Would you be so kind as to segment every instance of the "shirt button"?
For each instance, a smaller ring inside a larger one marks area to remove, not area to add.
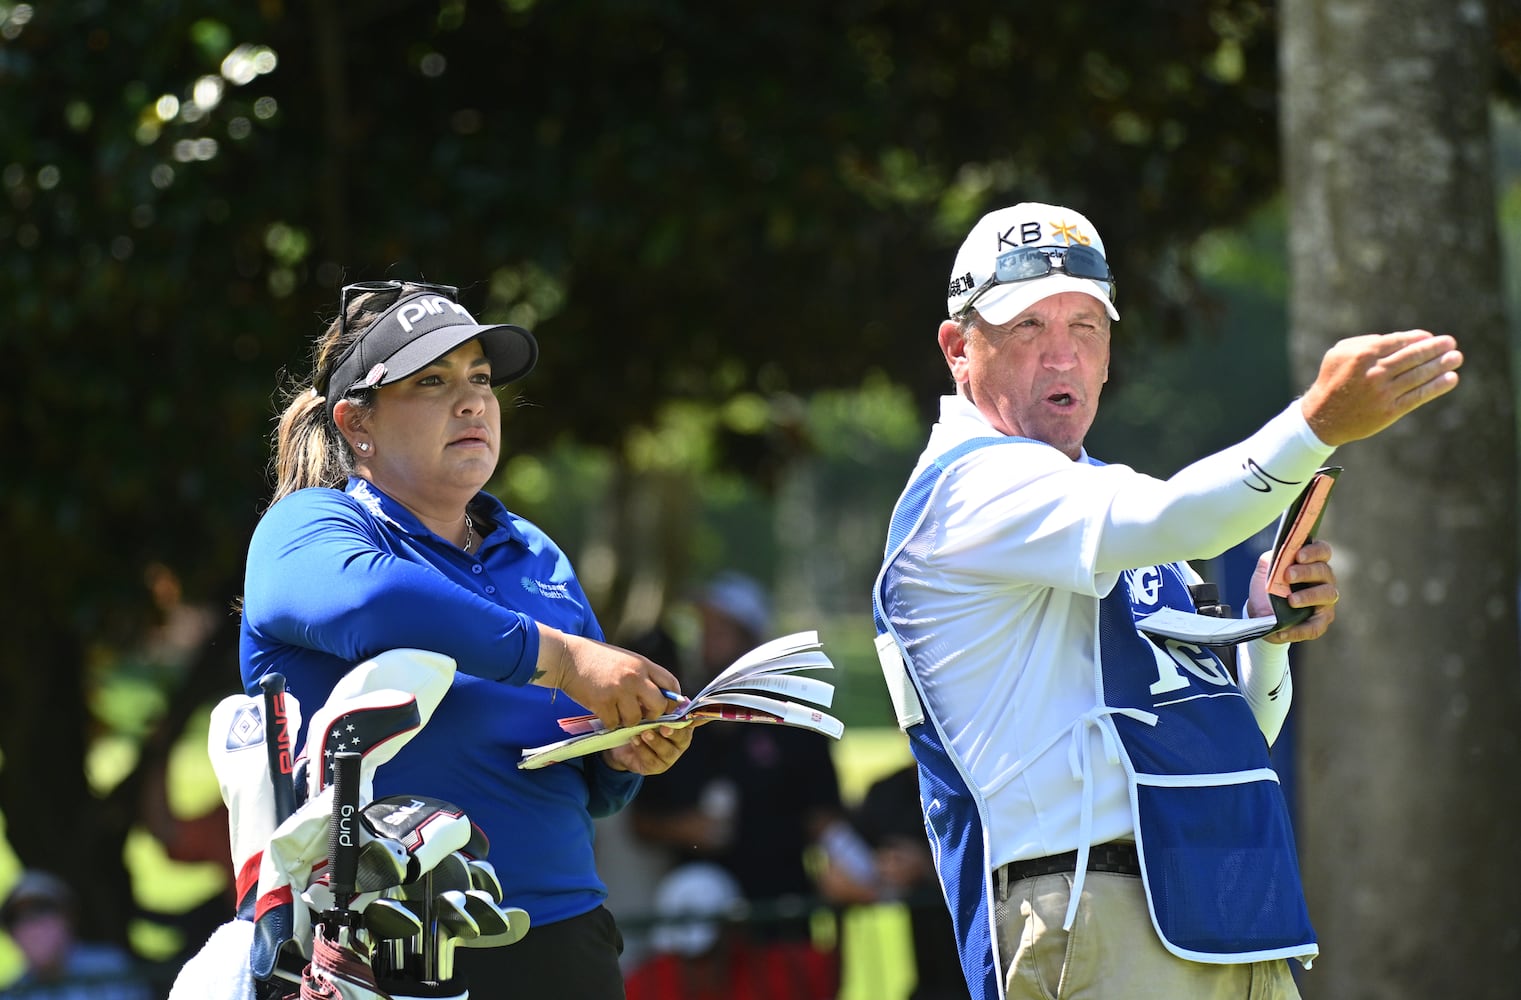
[[[483,565],[477,563],[472,566],[472,572],[477,575],[481,574],[483,570]]]

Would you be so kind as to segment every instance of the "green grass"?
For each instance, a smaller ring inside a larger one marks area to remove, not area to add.
[[[895,727],[856,727],[847,727],[844,737],[834,745],[834,759],[839,777],[842,798],[849,804],[859,803],[871,783],[897,770],[912,760],[906,736]]]

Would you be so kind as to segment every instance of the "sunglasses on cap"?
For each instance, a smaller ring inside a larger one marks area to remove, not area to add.
[[[1117,289],[1116,282],[1102,254],[1088,246],[1075,245],[1068,247],[1022,247],[1000,254],[996,259],[993,275],[973,292],[959,312],[963,314],[971,310],[977,300],[990,290],[999,285],[1039,279],[1059,273],[1078,278],[1107,282],[1109,300],[1117,304]]]
[[[406,287],[418,292],[430,292],[441,295],[457,303],[459,290],[457,286],[431,283],[414,280],[405,280],[388,279],[384,280],[357,282],[343,286],[340,291],[340,326],[342,335],[347,336],[348,308],[351,301],[357,296],[370,293],[392,291],[400,293]]]

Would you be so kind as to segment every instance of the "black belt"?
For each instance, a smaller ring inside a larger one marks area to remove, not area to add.
[[[1111,842],[1090,847],[1087,862],[1088,871],[1138,876],[1142,873],[1135,844],[1128,842]],[[1076,871],[1078,851],[1032,859],[1012,862],[1005,866],[1008,885],[1027,878],[1056,873],[1072,873]]]

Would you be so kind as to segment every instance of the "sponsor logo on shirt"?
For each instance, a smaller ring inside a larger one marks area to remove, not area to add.
[[[522,588],[526,591],[548,599],[567,599],[571,596],[565,583],[540,581],[524,576],[520,581]]]
[[[1136,570],[1125,571],[1132,606],[1151,606],[1158,602],[1162,586],[1162,580],[1159,568],[1154,566]]]
[[[381,498],[371,490],[367,480],[359,480],[354,486],[349,495],[357,501],[375,518],[396,526],[401,527],[383,508]]]

